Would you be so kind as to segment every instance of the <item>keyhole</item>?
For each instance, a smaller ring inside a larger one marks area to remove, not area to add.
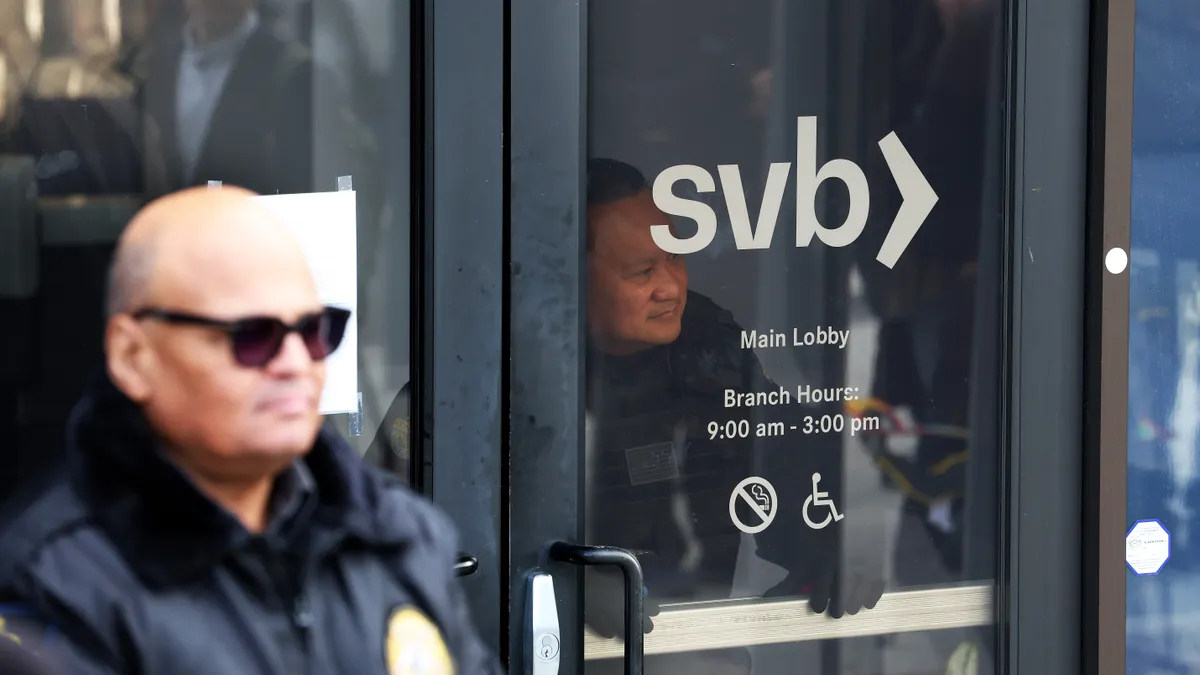
[[[539,655],[545,660],[550,660],[554,658],[557,652],[557,640],[553,635],[547,634],[540,639]]]

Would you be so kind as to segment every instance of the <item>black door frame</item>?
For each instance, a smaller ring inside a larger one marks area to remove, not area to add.
[[[422,61],[414,139],[426,152],[414,159],[414,222],[422,223],[418,255],[426,262],[413,299],[421,305],[420,390],[413,428],[425,486],[462,528],[462,548],[480,559],[480,571],[465,580],[481,631],[515,673],[521,673],[524,575],[541,566],[555,575],[564,658],[561,674],[579,672],[569,659],[582,654],[579,568],[546,563],[544,547],[552,539],[580,540],[582,525],[583,248],[587,5],[549,0],[441,0],[413,8]],[[1082,515],[1085,219],[1088,150],[1090,2],[1010,0],[1007,36],[1007,119],[1004,216],[1007,404],[1000,448],[1007,448],[996,609],[999,631],[998,672],[1061,675],[1080,672]]]
[[[1010,179],[1008,212],[1011,230],[1008,286],[1014,290],[1010,306],[1010,401],[1007,506],[1008,567],[1002,571],[998,597],[1008,660],[1001,673],[1080,673],[1082,529],[1084,283],[1088,152],[1089,74],[1091,3],[1086,0],[1050,3],[1037,0],[1015,0],[1010,44],[1013,70],[1010,80]]]
[[[507,355],[506,304],[506,248],[505,47],[505,5],[499,1],[477,0],[408,0],[412,42],[412,151],[413,293],[413,402],[411,425],[415,487],[441,505],[459,528],[459,550],[477,558],[477,571],[462,579],[479,633],[494,651],[505,658],[504,637],[509,631],[506,539],[507,465],[503,452],[508,415],[503,383]]]

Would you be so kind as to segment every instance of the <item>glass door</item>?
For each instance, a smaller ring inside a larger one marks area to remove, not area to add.
[[[1078,541],[1081,268],[1082,188],[1086,54],[1058,53],[1062,76],[1080,84],[1079,98],[1030,105],[1023,92],[1052,84],[1014,67],[1013,34],[1050,54],[1062,45],[1023,22],[1036,9],[997,1],[890,3],[622,0],[578,6],[518,0],[510,3],[509,340],[508,526],[510,671],[576,673],[1001,673],[1036,644],[1041,657],[1024,672],[1074,672],[1070,646],[1079,570],[1069,537]],[[1028,180],[1067,181],[1060,197],[1032,204],[1020,197]],[[1044,25],[1086,36],[1086,15],[1047,11]],[[1039,115],[1059,129],[1045,150],[1026,145],[1047,132]],[[1019,509],[1037,484],[1038,523]],[[1015,600],[1040,595],[1041,617]],[[1055,266],[1028,270],[1043,253]],[[1038,367],[1052,382],[1031,383]]]
[[[825,672],[831,659],[850,672],[885,672],[888,666],[935,673],[958,661],[991,672],[996,500],[967,489],[970,469],[996,477],[996,452],[971,437],[971,428],[994,426],[999,413],[997,341],[975,325],[999,326],[998,248],[984,244],[999,234],[1000,218],[981,215],[1004,187],[988,156],[1001,146],[1002,120],[993,114],[1002,76],[997,2],[951,11],[935,4],[855,9],[786,3],[688,3],[688,13],[669,2],[591,4],[588,19],[584,368],[584,543],[621,546],[637,555],[644,576],[648,614],[672,608],[645,622],[648,673]],[[620,581],[601,567],[584,573],[585,656],[588,673],[620,672]],[[885,587],[900,593],[875,606]]]

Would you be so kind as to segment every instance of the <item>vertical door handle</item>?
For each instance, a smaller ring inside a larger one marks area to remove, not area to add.
[[[643,619],[644,609],[644,578],[638,559],[629,551],[616,547],[583,545],[560,541],[550,544],[549,555],[551,559],[561,562],[590,566],[606,565],[618,567],[624,575],[624,675],[643,675],[644,647]]]
[[[540,571],[536,571],[528,577],[528,595],[526,607],[525,675],[558,675],[560,662],[561,640],[555,593],[552,576]]]

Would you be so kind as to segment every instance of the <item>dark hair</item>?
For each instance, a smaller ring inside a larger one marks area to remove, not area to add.
[[[633,196],[649,187],[646,177],[636,168],[630,164],[613,159],[603,158],[593,158],[587,162],[587,207],[606,205]]]

